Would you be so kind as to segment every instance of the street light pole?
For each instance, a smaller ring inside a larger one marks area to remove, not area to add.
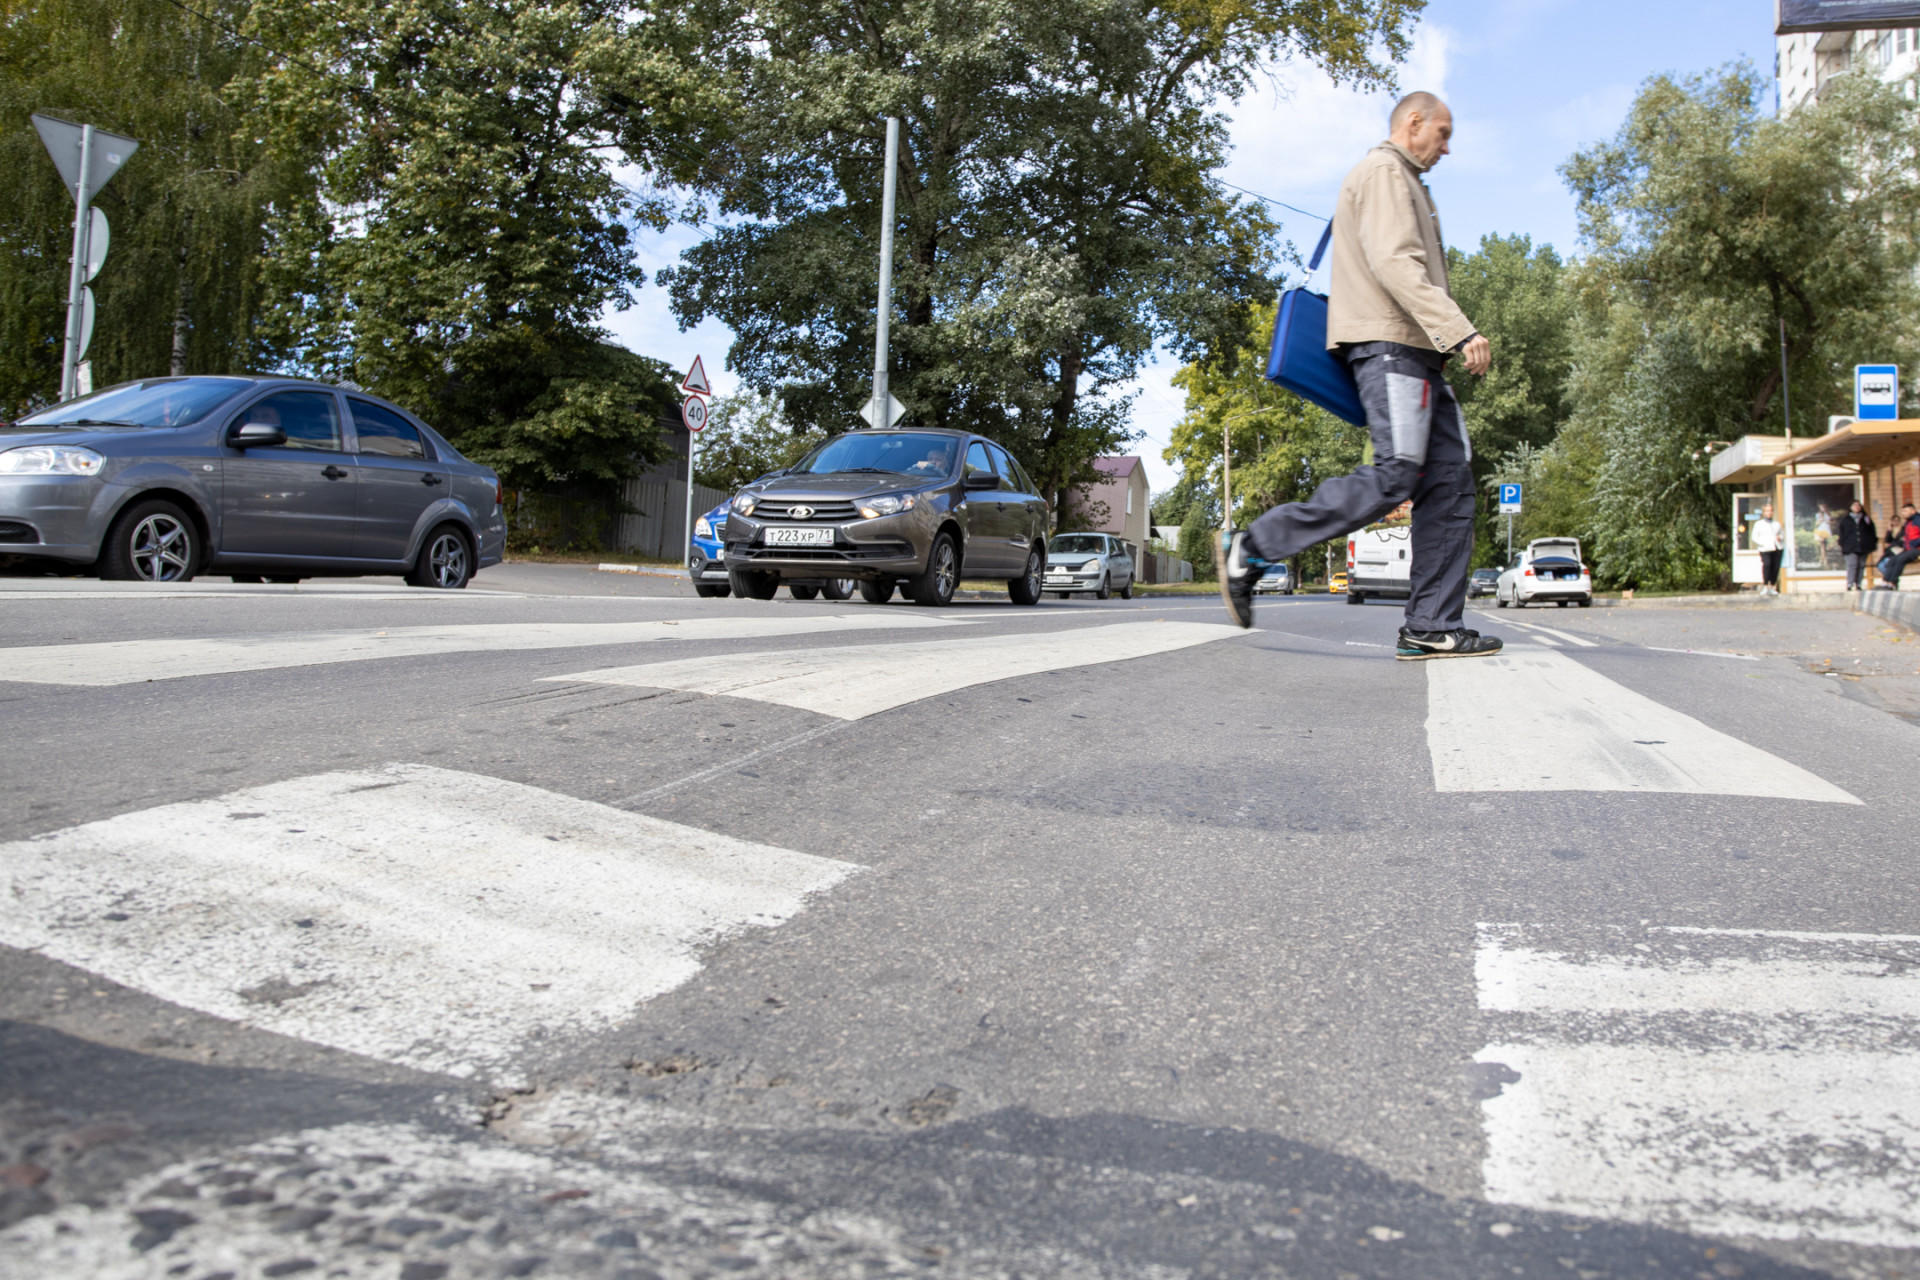
[[[879,282],[871,419],[872,427],[891,426],[888,350],[899,137],[899,118],[888,116],[886,123],[885,163],[880,249]]]

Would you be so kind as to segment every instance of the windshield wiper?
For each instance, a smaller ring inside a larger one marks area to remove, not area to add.
[[[83,418],[64,425],[75,425],[79,426],[96,425],[137,428],[142,428],[145,424],[124,421]]]
[[[890,469],[874,467],[855,467],[853,468],[841,468],[834,474],[853,474],[862,473],[885,474],[901,474]]]

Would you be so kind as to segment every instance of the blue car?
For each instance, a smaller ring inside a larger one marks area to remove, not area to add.
[[[730,500],[718,505],[698,518],[695,522],[688,558],[690,576],[699,597],[724,598],[732,593],[731,579],[724,561],[724,546],[720,534],[724,529],[730,505]],[[794,598],[813,599],[821,596],[835,601],[850,599],[857,587],[852,579],[797,580],[789,578],[783,580]]]

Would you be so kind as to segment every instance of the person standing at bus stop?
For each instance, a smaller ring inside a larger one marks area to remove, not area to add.
[[[1871,563],[1873,554],[1879,544],[1876,526],[1860,500],[1855,500],[1838,521],[1837,538],[1846,573],[1846,590],[1857,591],[1862,589],[1862,576],[1864,567]]]
[[[1762,572],[1761,595],[1778,595],[1778,578],[1784,544],[1784,529],[1774,517],[1774,508],[1770,502],[1762,506],[1760,516],[1749,523],[1749,535],[1751,546],[1760,556]]]
[[[1401,99],[1390,114],[1390,138],[1372,149],[1343,180],[1332,223],[1327,343],[1353,372],[1373,450],[1373,463],[1322,483],[1307,500],[1272,508],[1245,530],[1224,530],[1215,550],[1221,591],[1234,623],[1251,627],[1253,586],[1265,568],[1312,545],[1360,529],[1409,498],[1413,504],[1410,594],[1396,649],[1402,660],[1489,655],[1501,650],[1501,641],[1464,628],[1464,605],[1474,540],[1475,491],[1470,466],[1471,448],[1456,400],[1443,374],[1447,359],[1458,354],[1469,373],[1484,376],[1491,363],[1490,345],[1451,297],[1438,216],[1422,176],[1449,152],[1453,123],[1449,108],[1432,93],[1414,92]]]

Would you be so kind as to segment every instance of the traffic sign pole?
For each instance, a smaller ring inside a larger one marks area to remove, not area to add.
[[[697,356],[681,387],[689,393],[682,406],[682,419],[688,430],[687,466],[685,488],[685,513],[683,525],[683,562],[688,564],[691,579],[691,548],[694,532],[693,500],[695,445],[698,435],[708,422],[708,407],[705,397],[711,394],[711,387],[706,375],[701,357]]]
[[[78,367],[84,341],[81,332],[84,308],[83,297],[87,259],[89,220],[89,194],[86,189],[86,176],[90,172],[94,130],[92,125],[83,125],[80,144],[80,179],[76,186],[76,196],[66,335],[62,361],[60,400],[71,400],[77,393]]]

